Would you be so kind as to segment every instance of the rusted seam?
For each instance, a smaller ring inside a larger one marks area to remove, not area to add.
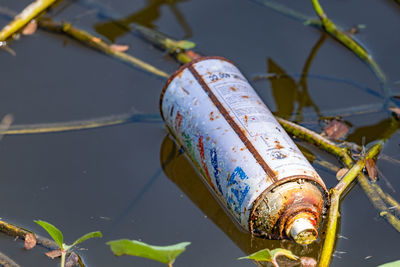
[[[217,108],[239,137],[246,147],[249,150],[256,160],[267,174],[269,178],[271,178],[274,183],[278,180],[275,173],[268,165],[263,159],[262,157],[234,120],[230,117],[229,113],[215,95],[209,87],[202,78],[200,74],[194,69],[193,65],[189,65],[188,68],[191,73],[192,73],[203,89],[210,98]]]

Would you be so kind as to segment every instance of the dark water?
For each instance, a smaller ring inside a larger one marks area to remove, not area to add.
[[[286,241],[251,240],[248,235],[239,231],[213,200],[184,156],[177,154],[162,122],[145,121],[113,127],[67,133],[14,136],[7,136],[0,142],[0,218],[40,233],[45,234],[32,220],[39,219],[48,221],[61,228],[68,244],[83,233],[100,229],[104,235],[104,239],[87,241],[79,252],[88,266],[163,266],[157,262],[133,257],[114,257],[104,242],[120,238],[138,239],[149,243],[163,245],[186,241],[193,242],[178,259],[174,266],[255,266],[251,261],[237,261],[236,258],[265,247],[285,247],[300,255],[319,257],[320,243],[303,248]],[[198,51],[203,54],[224,56],[234,61],[248,78],[269,107],[279,115],[298,121],[319,132],[319,116],[347,115],[343,118],[352,126],[347,140],[361,144],[363,136],[369,142],[379,138],[389,124],[382,89],[378,80],[363,62],[342,46],[319,31],[252,1],[175,1],[157,0],[137,1],[115,0],[95,0],[100,4],[114,10],[114,18],[127,27],[132,23],[139,23],[180,39],[186,38],[196,42]],[[16,57],[0,49],[0,115],[14,114],[16,124],[57,122],[83,119],[137,111],[147,114],[158,114],[158,99],[164,80],[130,67],[90,49],[64,36],[40,30],[32,36],[25,36],[10,44]],[[380,217],[359,186],[355,185],[342,203],[340,231],[332,266],[373,266],[398,259],[398,233]],[[323,1],[326,12],[339,25],[347,29],[358,23],[367,25],[356,37],[368,47],[388,78],[388,85],[395,95],[400,93],[399,52],[400,6],[393,1],[353,1]],[[90,6],[87,0],[63,1],[52,15],[55,19],[70,21],[76,26],[115,42],[130,45],[130,53],[168,72],[174,71],[180,64],[139,38],[116,26],[98,5]],[[55,266],[59,263],[41,255],[47,251],[39,247],[26,253],[21,242],[1,234],[0,250],[23,266]],[[399,165],[381,158],[377,165],[396,191],[400,190]],[[395,159],[400,159],[400,137],[396,132],[385,145],[383,153]],[[278,1],[308,15],[314,15],[310,2]],[[0,0],[0,6],[20,11],[29,1]],[[329,187],[336,183],[335,173],[314,165]],[[335,158],[307,144],[299,143],[317,156],[338,165]],[[276,79],[252,81],[252,77],[268,72],[281,75]],[[0,15],[0,25],[5,25],[8,20]],[[382,178],[378,183],[389,191]],[[307,69],[307,76],[300,76]],[[397,192],[392,195],[400,200]]]

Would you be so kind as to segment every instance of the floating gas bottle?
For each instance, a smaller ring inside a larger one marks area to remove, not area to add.
[[[301,244],[309,244],[317,238],[319,223],[328,203],[328,193],[322,180],[277,121],[257,94],[233,63],[221,57],[202,57],[183,66],[171,76],[162,91],[160,102],[161,114],[171,132],[184,149],[191,160],[203,176],[204,180],[221,204],[241,227],[255,235],[271,238],[291,238]]]
[[[165,176],[178,187],[186,196],[203,214],[208,220],[199,220],[198,224],[208,223],[209,220],[214,223],[234,244],[243,251],[243,254],[248,255],[265,248],[273,249],[276,248],[283,248],[289,250],[297,256],[307,256],[318,257],[321,249],[319,242],[314,242],[305,247],[289,240],[273,240],[262,238],[255,238],[237,226],[236,220],[233,220],[213,196],[209,189],[203,181],[202,177],[185,154],[181,147],[171,135],[167,135],[163,141],[160,150],[160,162]],[[188,219],[187,223],[192,224],[196,224],[192,219]],[[268,263],[262,264],[260,262],[259,266],[270,266]],[[185,215],[185,220],[188,218]]]

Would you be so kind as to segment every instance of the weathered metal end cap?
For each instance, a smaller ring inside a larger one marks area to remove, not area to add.
[[[297,218],[291,225],[289,231],[288,231],[291,238],[297,243],[303,245],[307,245],[311,243],[316,240],[318,233],[314,225],[310,220],[309,218]]]

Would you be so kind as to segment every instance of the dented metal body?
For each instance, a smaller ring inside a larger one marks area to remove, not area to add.
[[[203,176],[205,182],[229,212],[243,228],[257,235],[275,238],[293,237],[298,243],[308,243],[316,238],[316,230],[328,201],[326,188],[322,180],[291,139],[279,124],[254,90],[237,68],[228,60],[218,57],[204,57],[186,64],[171,76],[163,90],[160,101],[161,114],[169,129],[177,140],[184,148],[187,154]],[[296,240],[301,237],[307,241]]]

